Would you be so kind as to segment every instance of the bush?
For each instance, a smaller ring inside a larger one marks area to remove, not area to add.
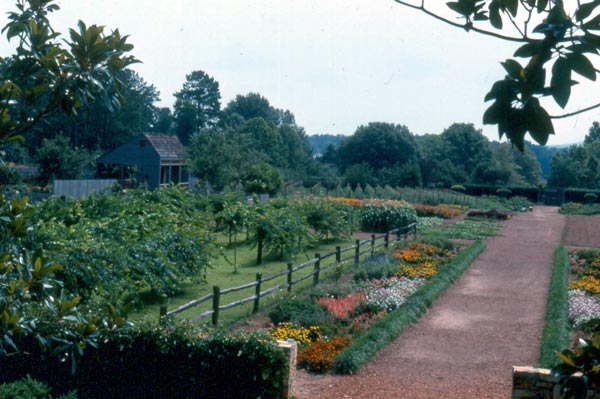
[[[208,338],[200,339],[197,332],[186,326],[170,326],[163,328],[146,326],[133,330],[128,333],[109,336],[97,348],[87,347],[75,373],[71,375],[71,363],[47,356],[37,350],[32,340],[28,353],[23,352],[18,356],[0,358],[1,380],[14,379],[29,374],[34,378],[46,382],[59,393],[76,389],[79,395],[87,399],[140,398],[190,398],[217,399],[275,398],[280,397],[282,386],[287,381],[288,368],[286,355],[267,334],[261,333],[230,335],[220,332]]]
[[[369,201],[363,201],[358,209],[361,228],[363,231],[380,232],[385,232],[417,222],[417,215],[415,209],[406,202],[402,201],[393,201],[371,200]]]
[[[0,163],[0,185],[13,185],[21,183],[21,175],[15,170],[4,163]]]
[[[269,317],[274,324],[289,322],[295,323],[301,326],[314,326],[322,324],[325,321],[331,319],[324,308],[309,298],[299,298],[291,297],[285,299],[277,305],[268,313]]]
[[[386,255],[381,255],[373,257],[367,259],[359,265],[359,269],[355,271],[353,277],[355,281],[362,281],[376,279],[388,278],[399,272],[398,265],[394,262]]]
[[[512,191],[510,189],[506,188],[500,188],[496,190],[496,194],[501,197],[506,198],[511,194],[512,194]]]
[[[591,204],[595,202],[598,198],[598,196],[596,194],[592,193],[587,193],[584,195],[584,199],[587,203]]]
[[[46,384],[42,382],[34,380],[30,376],[26,376],[24,379],[10,383],[0,384],[0,399],[51,399],[54,397],[50,395],[51,388]],[[57,399],[77,399],[76,392],[72,392],[66,395],[58,397]]]

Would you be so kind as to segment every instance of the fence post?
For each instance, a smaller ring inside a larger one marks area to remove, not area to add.
[[[388,230],[385,234],[384,241],[384,248],[388,249],[389,247],[389,232]]]
[[[315,257],[317,260],[314,265],[313,285],[315,286],[317,285],[319,281],[320,267],[320,254],[316,253],[318,254],[315,254]]]
[[[358,267],[360,262],[360,240],[358,239],[356,239],[355,244],[356,245],[355,250],[355,257],[354,261],[355,263],[355,267]]]
[[[219,325],[218,324],[219,315],[220,297],[220,289],[218,286],[214,286],[213,289],[213,303],[212,324],[215,326]]]
[[[160,308],[159,319],[167,315],[167,305],[161,305]]]
[[[287,266],[288,273],[287,276],[288,292],[291,292],[292,290],[292,277],[293,267],[292,263],[288,263]]]
[[[374,256],[375,250],[375,234],[372,234],[371,237],[371,256]]]
[[[336,263],[340,263],[341,261],[341,246],[336,246]]]
[[[417,223],[415,223],[413,229],[414,236],[413,239],[416,240],[417,234],[417,225],[418,227]]]
[[[254,314],[258,312],[259,308],[260,295],[261,291],[262,273],[257,273],[256,276],[256,281],[257,283],[255,291],[255,297],[253,309],[252,313]]]

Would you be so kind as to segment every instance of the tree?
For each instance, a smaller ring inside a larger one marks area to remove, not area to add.
[[[379,170],[385,167],[391,167],[395,165],[401,165],[418,158],[418,149],[411,133],[406,126],[379,122],[372,122],[365,126],[360,126],[353,135],[349,137],[341,143],[338,152],[340,169],[344,170],[352,165],[364,163],[368,165],[375,170]]]
[[[478,164],[489,164],[492,157],[492,152],[490,144],[486,137],[477,129],[472,124],[458,123],[454,123],[440,134],[441,142],[441,146],[440,159],[448,159],[460,172],[460,174],[466,177],[473,178],[473,174],[476,170]],[[454,183],[465,183],[456,180]]]
[[[537,142],[544,145],[550,134],[554,134],[553,119],[568,117],[600,107],[600,103],[581,108],[577,111],[551,116],[540,103],[550,96],[560,107],[565,108],[569,101],[572,87],[577,83],[573,73],[594,82],[597,72],[590,58],[597,55],[600,48],[600,37],[594,31],[600,30],[600,19],[597,14],[600,2],[565,2],[561,0],[459,0],[445,3],[448,8],[446,14],[438,13],[427,7],[425,0],[417,1],[394,0],[397,4],[418,10],[455,27],[520,44],[513,56],[526,59],[522,64],[514,59],[508,59],[501,63],[506,73],[504,78],[495,82],[485,97],[485,101],[494,101],[482,116],[484,124],[497,125],[500,138],[506,135],[509,140],[520,149],[524,148],[527,133]]]
[[[86,162],[89,161],[89,157],[84,150],[71,148],[68,138],[64,137],[57,137],[54,139],[44,139],[35,156],[35,161],[38,167],[38,178],[41,183],[45,184],[49,183],[51,179],[76,179],[81,177],[83,167]]]
[[[110,110],[120,107],[122,99],[120,92],[122,84],[116,73],[138,60],[127,54],[133,49],[133,45],[127,43],[127,36],[122,36],[118,30],[107,34],[104,27],[95,25],[87,26],[80,20],[77,29],[70,29],[68,40],[52,29],[48,19],[49,14],[59,9],[54,0],[21,0],[17,2],[17,11],[8,12],[8,22],[2,31],[10,42],[15,43],[16,53],[5,59],[6,65],[2,70],[2,79],[0,87],[0,144],[23,139],[22,135],[45,118],[60,110],[70,116],[75,115],[84,106],[88,106],[93,100],[101,99]]]
[[[155,108],[150,129],[152,132],[169,134],[173,132],[174,119],[172,113],[170,109],[166,107],[162,107],[158,108]]]
[[[223,112],[225,120],[230,119],[235,115],[239,116],[245,121],[255,118],[262,118],[269,122],[278,126],[284,124],[291,125],[295,125],[295,116],[288,110],[283,110],[272,107],[268,100],[258,93],[251,92],[245,95],[237,95],[234,100],[229,102]]]
[[[584,143],[586,145],[596,142],[600,142],[600,123],[596,121],[594,121],[592,125],[589,129],[588,134],[585,136]]]

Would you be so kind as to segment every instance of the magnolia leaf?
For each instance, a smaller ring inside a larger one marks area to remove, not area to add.
[[[553,66],[551,83],[552,95],[557,104],[563,108],[566,106],[570,97],[572,84],[571,79],[571,71],[570,64],[566,58],[559,58]]]
[[[593,65],[589,59],[583,55],[578,53],[573,53],[568,56],[568,59],[571,69],[577,73],[593,81],[597,80],[596,79],[596,73],[595,69]]]

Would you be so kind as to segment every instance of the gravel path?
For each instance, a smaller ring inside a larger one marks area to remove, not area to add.
[[[486,250],[456,284],[443,294],[419,323],[411,327],[398,339],[381,352],[363,369],[353,376],[316,376],[299,371],[294,385],[298,399],[325,398],[329,399],[346,398],[469,399],[474,398],[509,398],[511,386],[511,365],[535,365],[539,352],[539,343],[543,325],[548,286],[553,262],[553,252],[560,239],[566,220],[554,207],[536,207],[533,212],[517,214],[512,220],[505,222],[501,236],[488,239]]]

